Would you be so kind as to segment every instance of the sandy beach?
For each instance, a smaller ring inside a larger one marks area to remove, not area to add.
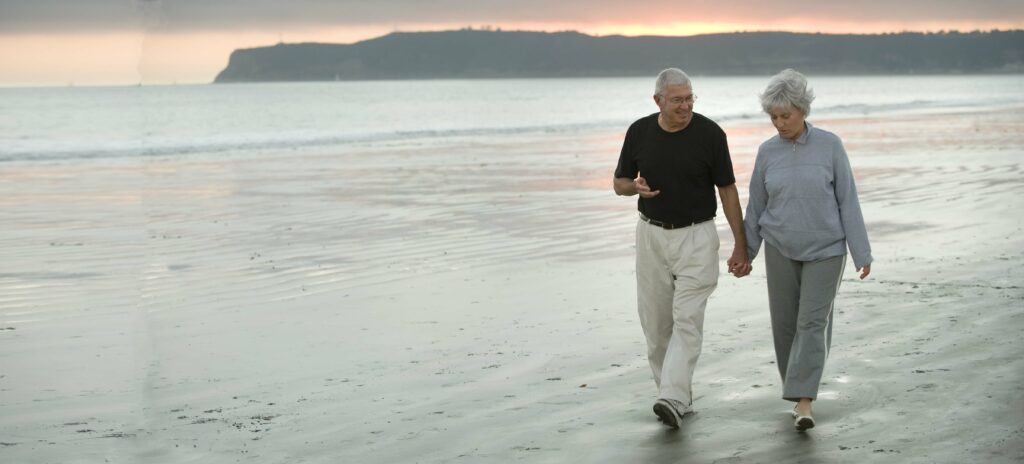
[[[794,433],[774,362],[762,261],[742,280],[724,273],[706,313],[704,351],[695,374],[695,410],[678,431],[666,430],[651,412],[655,392],[636,311],[633,254],[635,198],[615,197],[609,183],[624,131],[499,139],[489,145],[459,143],[425,149],[413,144],[138,159],[7,163],[0,171],[0,463],[449,463],[656,463],[910,463],[1021,462],[1024,452],[1024,107],[995,110],[810,121],[843,137],[855,171],[875,260],[869,280],[858,281],[850,264],[839,294],[833,345],[815,415],[820,425],[807,434]],[[773,131],[767,120],[727,126],[743,203],[756,146]],[[718,214],[723,263],[733,244],[723,215]]]

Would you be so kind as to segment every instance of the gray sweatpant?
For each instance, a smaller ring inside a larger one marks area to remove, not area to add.
[[[825,362],[830,349],[834,300],[839,287],[846,260],[846,254],[816,261],[795,261],[784,256],[774,247],[765,242],[765,259],[770,311],[775,350],[779,371],[783,381],[783,399],[797,401],[801,398],[816,398]]]

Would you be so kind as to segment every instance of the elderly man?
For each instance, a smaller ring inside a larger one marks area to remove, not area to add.
[[[660,421],[671,428],[678,428],[684,415],[692,411],[692,377],[701,349],[703,321],[707,299],[717,285],[719,270],[718,259],[719,241],[714,220],[717,209],[715,194],[716,186],[734,239],[734,250],[727,262],[729,272],[739,278],[750,273],[742,216],[726,136],[718,124],[692,110],[696,99],[689,77],[679,69],[669,68],[657,76],[654,100],[660,111],[635,121],[627,131],[613,179],[614,191],[619,195],[638,195],[639,219],[636,230],[636,269],[639,318],[648,344],[648,357],[659,394],[653,408]]]

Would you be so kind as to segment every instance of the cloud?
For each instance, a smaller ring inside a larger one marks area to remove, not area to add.
[[[0,30],[5,33],[18,32],[57,32],[70,31],[137,28],[140,24],[141,16],[137,14],[132,1],[101,0],[86,2],[47,0],[21,1],[17,0],[0,0]]]
[[[376,24],[400,27],[433,23],[499,26],[521,24],[592,24],[596,23],[653,24],[692,22],[723,22],[757,24],[790,23],[795,20],[900,23],[929,23],[959,21],[1014,23],[1024,27],[1024,3],[1019,0],[892,0],[832,1],[780,0],[769,2],[750,0],[727,2],[700,0],[686,2],[661,0],[558,0],[137,0],[0,0],[0,30],[7,32],[76,32],[151,29],[167,31],[218,31],[246,29],[339,26]]]

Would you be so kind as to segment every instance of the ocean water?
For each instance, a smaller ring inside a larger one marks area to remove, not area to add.
[[[652,100],[653,78],[598,78],[582,79],[448,80],[116,87],[0,88],[0,162],[77,162],[100,159],[133,159],[150,156],[223,155],[349,145],[413,144],[427,147],[460,138],[470,144],[495,138],[594,131],[621,131],[635,118],[657,110]],[[809,77],[817,96],[810,119],[819,118],[1008,107],[1024,105],[1024,76],[979,76]],[[768,79],[757,77],[693,77],[698,100],[695,110],[725,125],[761,118],[757,95]]]

